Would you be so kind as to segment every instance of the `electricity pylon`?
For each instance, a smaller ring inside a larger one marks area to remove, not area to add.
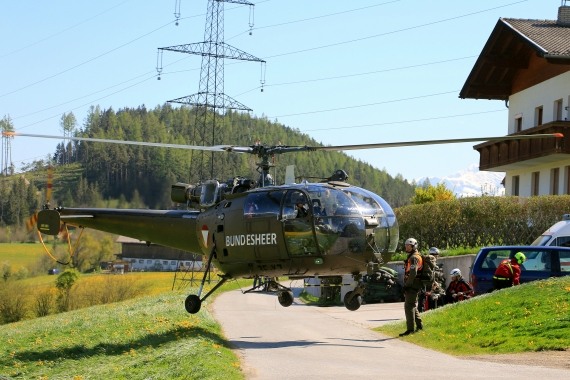
[[[184,104],[194,106],[196,111],[196,120],[194,140],[195,145],[215,145],[216,118],[218,110],[226,110],[230,109],[246,111],[252,111],[251,109],[224,93],[224,59],[242,60],[259,62],[263,65],[265,61],[234,47],[224,43],[224,2],[255,6],[251,2],[243,0],[208,0],[204,38],[202,42],[159,48],[159,56],[165,50],[198,55],[202,56],[200,79],[198,92],[192,95],[171,100],[167,102]],[[192,165],[198,174],[201,181],[204,177],[204,172],[206,165],[204,157],[206,151],[199,151],[198,163]],[[213,152],[211,152],[210,167],[210,178],[214,178],[214,161]],[[157,67],[159,74],[162,69]]]

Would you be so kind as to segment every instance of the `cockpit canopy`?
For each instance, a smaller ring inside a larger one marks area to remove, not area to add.
[[[320,221],[331,221],[338,226],[351,223],[357,226],[362,231],[363,237],[366,228],[374,230],[374,239],[378,247],[384,252],[394,252],[397,246],[399,236],[396,218],[392,209],[386,201],[379,196],[367,190],[351,186],[331,186],[327,184],[303,184],[294,186],[278,187],[270,187],[250,192],[244,203],[244,216],[254,218],[271,216],[285,220],[298,218],[304,215],[311,214],[315,217],[315,225]]]

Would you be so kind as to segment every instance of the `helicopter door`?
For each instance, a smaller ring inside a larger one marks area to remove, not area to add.
[[[319,254],[313,228],[313,218],[309,206],[309,201],[306,194],[298,190],[292,190],[287,193],[283,205],[282,213],[283,233],[289,255],[293,257],[298,256],[315,255]]]
[[[248,195],[244,204],[244,217],[246,233],[255,244],[253,244],[256,260],[263,261],[268,261],[284,259],[288,258],[287,253],[283,245],[281,237],[281,227],[279,219],[280,206],[284,191],[268,191],[264,192],[255,192]]]

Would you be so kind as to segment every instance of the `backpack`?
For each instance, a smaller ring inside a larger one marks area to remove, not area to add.
[[[418,271],[417,276],[421,281],[422,285],[427,289],[431,289],[435,280],[435,273],[438,268],[436,264],[436,258],[432,255],[418,253],[422,259],[422,270]]]

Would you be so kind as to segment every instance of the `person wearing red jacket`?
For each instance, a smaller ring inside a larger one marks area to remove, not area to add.
[[[521,269],[520,267],[526,260],[526,256],[521,252],[517,252],[512,258],[503,260],[501,262],[498,266],[494,274],[493,279],[493,290],[497,290],[509,287],[520,284]]]
[[[462,277],[460,269],[456,268],[450,272],[451,277],[451,281],[447,288],[446,293],[446,299],[447,303],[453,303],[471,298],[474,294],[472,286]]]

